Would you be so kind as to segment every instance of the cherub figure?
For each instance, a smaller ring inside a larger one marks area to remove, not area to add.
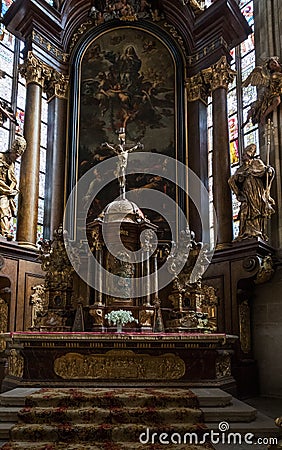
[[[253,124],[259,123],[264,126],[267,116],[277,109],[281,102],[282,88],[282,65],[278,57],[275,56],[270,58],[261,66],[256,66],[246,79],[242,86],[246,87],[250,85],[263,89],[257,101],[251,104],[250,110],[248,112],[247,119],[243,125],[243,127],[251,120]]]

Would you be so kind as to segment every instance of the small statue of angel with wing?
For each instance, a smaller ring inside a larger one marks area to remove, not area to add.
[[[245,80],[242,85],[244,87],[251,85],[262,89],[260,94],[257,100],[251,104],[246,120],[241,127],[243,127],[251,120],[252,124],[260,123],[261,125],[265,124],[267,116],[277,109],[281,102],[282,88],[282,65],[279,59],[279,57],[273,56],[266,61],[262,66],[256,66]]]

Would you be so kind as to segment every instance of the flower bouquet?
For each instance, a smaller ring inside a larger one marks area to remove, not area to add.
[[[120,332],[122,331],[122,326],[126,324],[134,321],[138,324],[138,320],[134,318],[131,312],[132,311],[124,310],[114,310],[109,313],[105,315],[105,317],[108,321],[109,325],[113,324],[117,326],[117,331]]]

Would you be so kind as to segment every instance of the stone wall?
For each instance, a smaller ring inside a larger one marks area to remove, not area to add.
[[[256,286],[255,295],[253,300],[252,317],[252,327],[254,347],[254,355],[258,363],[259,370],[260,392],[262,396],[282,397],[282,360],[281,355],[282,333],[282,267],[277,270],[271,281],[262,285]]]
[[[279,268],[271,281],[265,284],[256,287],[252,313],[252,326],[255,357],[258,363],[259,371],[261,395],[282,397],[282,362],[281,353],[282,331],[282,268]],[[282,0],[254,0],[256,58],[258,66],[270,56],[282,56]],[[282,175],[282,106],[273,114],[274,134],[270,155],[270,164],[275,167],[276,177],[271,193],[276,202],[276,212],[271,218],[270,244],[277,249],[281,260],[282,250],[282,185],[281,181]],[[265,142],[262,129],[261,136],[261,151],[262,159],[265,160],[266,153]]]

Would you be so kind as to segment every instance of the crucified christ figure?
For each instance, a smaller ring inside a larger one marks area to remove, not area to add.
[[[102,147],[112,150],[116,155],[117,153],[118,160],[115,172],[114,173],[117,178],[118,178],[120,187],[120,193],[123,199],[125,198],[125,176],[128,160],[128,153],[137,150],[141,150],[145,147],[139,141],[135,146],[131,147],[125,143],[125,129],[121,128],[118,132],[119,145],[112,145],[106,142],[102,144]]]

